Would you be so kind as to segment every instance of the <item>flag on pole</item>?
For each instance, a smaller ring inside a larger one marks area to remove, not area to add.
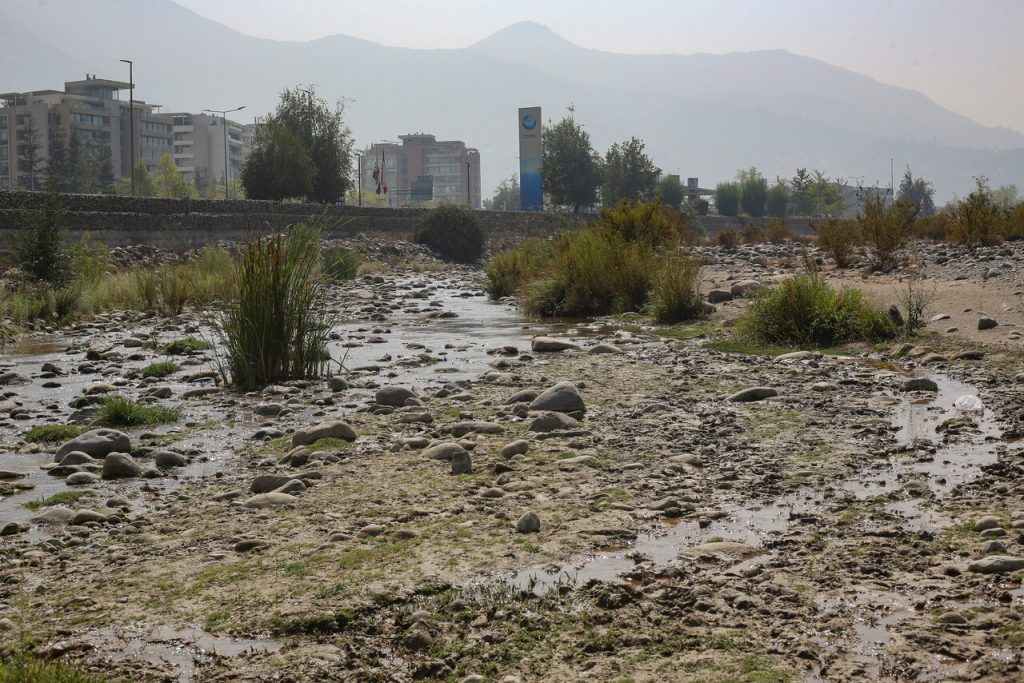
[[[379,163],[375,163],[373,174],[373,179],[376,184],[376,189],[375,191],[377,195],[380,195],[382,190],[381,175],[382,177],[381,169]]]
[[[382,148],[382,174],[383,193],[387,195],[388,189],[386,179],[386,161],[384,149]]]

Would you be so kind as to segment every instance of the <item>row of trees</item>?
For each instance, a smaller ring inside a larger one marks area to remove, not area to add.
[[[19,172],[19,183],[28,189],[39,190],[45,187],[60,192],[91,193],[109,191],[115,180],[109,146],[100,145],[84,139],[76,126],[65,129],[58,114],[51,122],[49,130],[49,156],[43,154],[39,130],[36,126],[34,118],[30,118],[24,130],[19,132],[16,141],[16,155]]]

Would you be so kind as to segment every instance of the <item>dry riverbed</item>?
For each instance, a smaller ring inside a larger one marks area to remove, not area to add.
[[[211,376],[213,350],[176,357],[186,368],[164,380],[143,380],[138,368],[164,357],[161,344],[206,330],[199,319],[160,321],[115,315],[12,355],[2,436],[0,527],[0,637],[110,680],[202,681],[937,680],[1020,680],[1024,639],[1024,366],[1004,323],[998,343],[938,332],[910,344],[780,356],[744,353],[720,340],[744,301],[726,302],[712,323],[665,332],[633,318],[545,325],[520,319],[512,307],[486,302],[477,270],[418,272],[400,267],[338,289],[339,326],[330,350],[347,370],[332,381],[294,382],[245,396],[218,388]],[[178,424],[126,432],[141,475],[68,486],[66,477],[99,468],[90,462],[53,469],[58,447],[26,445],[22,437],[32,425],[70,420],[71,401],[103,384],[115,393],[184,408]],[[754,254],[747,260],[726,253],[710,273],[719,286],[750,277],[765,281],[786,267],[785,255]],[[964,413],[953,404],[967,393],[981,399],[983,410]],[[570,341],[566,350],[545,351],[538,334]]]

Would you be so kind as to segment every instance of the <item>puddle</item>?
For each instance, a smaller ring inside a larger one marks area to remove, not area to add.
[[[186,683],[195,680],[199,669],[216,658],[278,652],[283,646],[282,642],[270,639],[239,639],[215,636],[195,627],[177,629],[161,626],[149,628],[104,628],[86,634],[83,638],[104,655],[112,659],[147,662],[163,668],[170,667],[177,675],[178,683]]]
[[[535,567],[522,570],[505,580],[506,585],[522,590],[541,594],[556,587],[584,585],[590,580],[609,581],[623,580],[623,574],[630,572],[643,562],[662,567],[676,559],[682,550],[717,540],[735,541],[758,548],[772,538],[786,533],[799,515],[812,509],[818,500],[810,488],[776,502],[747,507],[733,506],[718,511],[722,516],[705,523],[703,527],[698,519],[667,519],[656,529],[639,535],[635,542],[628,544],[610,544],[570,566],[555,569],[548,567]]]

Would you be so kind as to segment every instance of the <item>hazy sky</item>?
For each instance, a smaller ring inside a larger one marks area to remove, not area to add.
[[[462,48],[514,22],[525,20],[540,22],[580,46],[603,50],[633,53],[716,53],[779,48],[825,61],[891,84],[919,90],[943,106],[987,125],[1024,129],[1024,0],[647,0],[433,0],[175,0],[198,13],[250,35],[281,40],[307,40],[338,33],[389,45],[422,48]]]

